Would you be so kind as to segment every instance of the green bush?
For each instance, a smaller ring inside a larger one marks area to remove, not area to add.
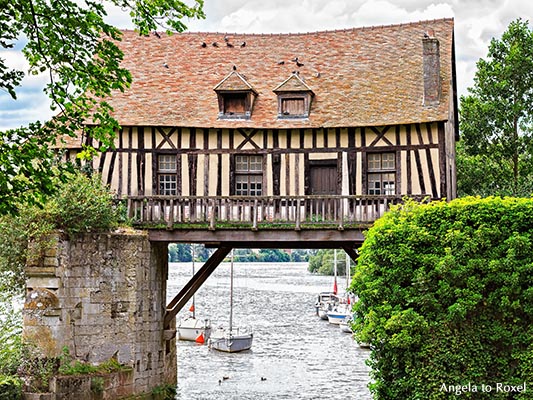
[[[369,360],[373,382],[370,387],[375,399],[446,399],[459,394],[463,399],[533,399],[533,199],[497,198],[465,198],[452,201],[420,205],[410,202],[388,213],[371,228],[362,247],[351,290],[360,297],[355,309],[357,316],[353,326],[358,340],[371,343],[372,349]],[[526,382],[527,391],[520,387]]]
[[[21,398],[22,390],[22,383],[20,379],[16,377],[3,375],[0,374],[0,400],[17,400]]]
[[[118,212],[113,203],[113,196],[108,187],[102,183],[101,175],[95,174],[89,177],[81,173],[77,173],[65,184],[60,188],[58,192],[45,206],[44,211],[54,224],[57,229],[61,229],[65,231],[69,234],[73,234],[94,231],[106,231],[116,227],[118,223]]]

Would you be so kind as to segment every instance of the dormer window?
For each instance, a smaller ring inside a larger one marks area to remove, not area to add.
[[[299,98],[296,94],[290,93],[289,94],[279,95],[280,105],[279,103],[281,117],[309,117],[308,108],[306,105],[306,98],[305,94],[301,95]]]
[[[234,70],[215,87],[214,89],[217,94],[219,110],[218,119],[250,119],[252,114],[253,104],[257,93],[250,84],[246,81],[245,77]]]
[[[222,101],[223,115],[229,116],[233,115],[237,116],[246,114],[247,106],[247,93],[234,93],[230,92],[228,93],[221,93]]]
[[[291,118],[308,118],[310,113],[311,100],[314,95],[313,91],[305,84],[297,74],[293,74],[286,80],[276,88],[274,90],[278,98],[278,119]]]

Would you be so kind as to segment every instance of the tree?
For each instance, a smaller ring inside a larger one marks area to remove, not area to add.
[[[258,255],[259,261],[266,262],[277,262],[275,263],[290,262],[290,256],[284,251],[277,249],[261,249]]]
[[[443,201],[420,205],[410,202],[394,209],[378,220],[368,232],[359,253],[358,263],[350,291],[359,296],[354,308],[356,318],[353,327],[357,340],[371,344],[369,363],[373,380],[371,387],[375,399],[448,399],[454,397],[450,392],[466,399],[531,399],[531,393],[514,393],[496,392],[496,384],[517,386],[533,379],[531,336],[533,332],[533,309],[531,300],[533,283],[533,199],[488,197],[483,199],[466,196],[448,203]],[[494,391],[482,393],[481,385],[490,385]],[[457,392],[457,387],[471,384],[470,390]]]
[[[334,260],[335,258],[333,249],[322,249],[309,256],[309,262],[308,271],[313,273],[317,273],[323,275],[334,275]],[[337,253],[337,271],[338,275],[345,275],[346,271],[346,252],[338,250]],[[350,260],[350,267],[354,263]]]
[[[461,97],[461,122],[462,144],[458,148],[458,190],[460,195],[509,195],[530,196],[533,192],[533,32],[528,27],[528,22],[518,19],[510,24],[500,40],[493,39],[490,44],[487,59],[479,59],[473,87],[469,89],[469,95]]]
[[[64,172],[71,169],[68,165],[56,162],[56,153],[53,148],[58,138],[72,136],[82,131],[92,136],[98,144],[98,148],[103,150],[111,146],[118,124],[111,115],[112,109],[105,100],[114,90],[124,91],[131,82],[131,74],[119,65],[123,55],[116,43],[121,37],[120,30],[105,22],[106,13],[105,5],[115,5],[127,10],[140,35],[146,35],[159,28],[167,30],[182,31],[186,28],[182,21],[185,16],[203,18],[203,0],[194,0],[194,6],[189,6],[178,0],[107,0],[96,2],[89,0],[82,1],[60,0],[0,0],[0,48],[12,48],[16,42],[25,42],[23,53],[29,64],[29,74],[47,73],[49,80],[44,90],[51,100],[51,108],[57,112],[56,118],[46,122],[36,121],[28,126],[0,133],[0,213],[16,211],[16,197],[35,203],[54,191],[52,175],[64,177]],[[0,90],[6,91],[15,100],[24,72],[9,67],[5,59],[0,58]],[[94,149],[89,148],[81,155],[88,157],[94,154]]]

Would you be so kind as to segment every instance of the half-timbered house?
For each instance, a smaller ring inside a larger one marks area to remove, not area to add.
[[[261,225],[291,223],[297,230],[311,224],[332,223],[338,228],[373,220],[392,203],[400,201],[405,196],[454,199],[455,195],[455,142],[458,136],[453,23],[452,18],[413,23],[295,34],[189,33],[141,36],[132,31],[125,31],[120,46],[125,56],[123,64],[133,75],[132,87],[123,93],[115,93],[110,101],[121,127],[114,148],[100,155],[92,163],[120,198],[129,198],[130,215],[140,221],[164,220],[167,225],[201,223],[212,229],[236,222],[258,229]],[[84,140],[91,145],[91,137],[83,137],[68,149],[74,153]]]

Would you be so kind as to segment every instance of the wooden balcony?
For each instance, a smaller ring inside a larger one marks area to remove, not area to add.
[[[332,229],[338,230],[353,229],[360,230],[366,228],[385,213],[391,206],[402,202],[403,196],[346,196],[333,195],[327,196],[276,196],[272,197],[206,196],[130,196],[127,201],[128,216],[136,226],[146,228],[197,230],[215,231],[221,229],[244,229],[255,231],[266,229],[271,230],[311,230]]]

